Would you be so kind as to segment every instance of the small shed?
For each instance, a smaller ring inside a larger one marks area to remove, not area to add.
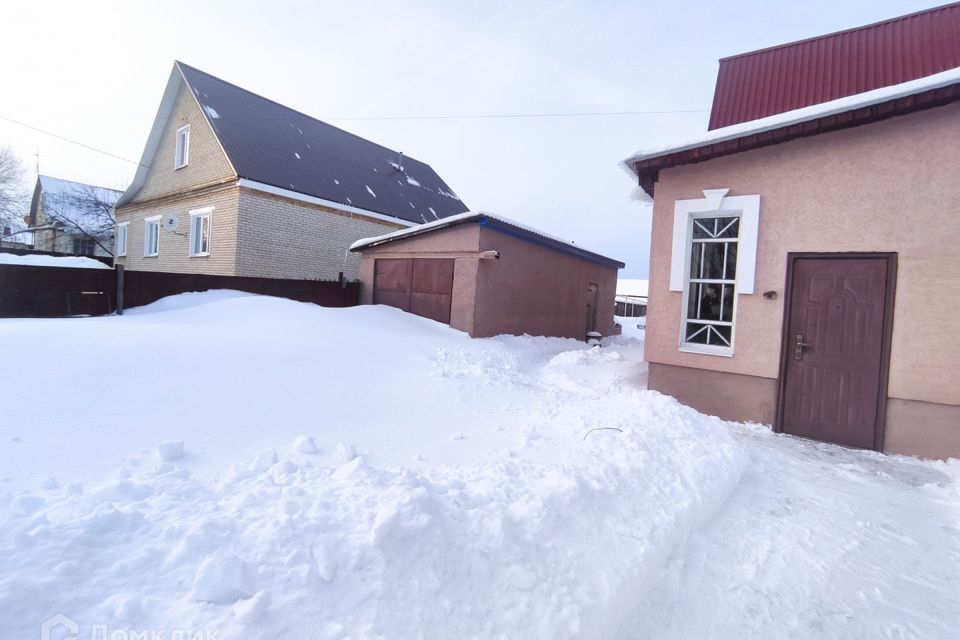
[[[350,250],[360,253],[361,304],[385,304],[442,322],[480,338],[502,334],[524,334],[582,339],[592,330],[608,336],[620,332],[613,318],[618,271],[625,264],[501,217],[482,212],[469,212],[354,243]]]

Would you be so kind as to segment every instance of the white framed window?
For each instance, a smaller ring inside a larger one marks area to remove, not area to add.
[[[175,155],[175,170],[187,166],[189,158],[190,124],[180,127],[176,132]]]
[[[159,255],[159,235],[161,216],[158,215],[145,218],[144,225],[144,257],[154,257]]]
[[[122,257],[127,255],[127,242],[129,222],[122,222],[117,224],[117,228],[115,241],[116,255],[118,257]]]
[[[732,353],[736,296],[736,279],[737,257],[741,215],[705,214],[692,214],[688,247],[689,265],[684,284],[684,308],[682,320],[681,347],[698,351],[721,354]]]
[[[190,211],[190,224],[189,255],[193,257],[208,256],[210,249],[211,223],[211,214],[214,207],[206,207],[208,208]]]
[[[677,201],[675,205],[673,248],[669,289],[683,293],[678,350],[722,356],[733,356],[738,295],[753,294],[760,204],[759,195],[726,197],[727,189],[704,190],[704,199]]]

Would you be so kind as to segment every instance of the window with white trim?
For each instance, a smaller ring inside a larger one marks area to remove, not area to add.
[[[117,224],[117,229],[115,242],[116,250],[116,257],[122,257],[127,255],[127,246],[128,228],[129,222],[122,222]]]
[[[757,245],[761,199],[759,195],[727,196],[729,189],[705,189],[702,198],[675,201],[669,290],[682,294],[678,347],[680,351],[730,357],[734,356],[734,344],[737,307],[740,296],[754,294]]]
[[[211,214],[213,207],[192,211],[190,213],[190,256],[194,257],[205,256],[209,255],[210,242]]]
[[[175,156],[175,169],[182,168],[188,164],[189,154],[190,124],[181,127],[176,131]]]
[[[158,255],[159,251],[159,238],[160,222],[161,216],[153,216],[145,219],[144,236],[144,257],[154,257]]]
[[[692,214],[688,247],[689,265],[684,284],[684,309],[681,346],[718,353],[732,353],[736,297],[736,279],[740,226],[740,216],[723,213]]]

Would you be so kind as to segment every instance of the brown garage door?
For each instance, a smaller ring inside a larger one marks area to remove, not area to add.
[[[375,259],[375,269],[373,303],[389,305],[415,314],[448,324],[450,320],[455,259],[410,258],[408,259]]]

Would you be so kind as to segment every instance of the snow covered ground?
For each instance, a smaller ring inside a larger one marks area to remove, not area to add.
[[[475,340],[444,326],[385,307],[334,309],[226,291],[167,298],[121,317],[43,320],[0,320],[0,385],[18,392],[0,419],[0,638],[36,637],[44,620],[61,613],[79,625],[81,639],[99,632],[216,633],[221,638],[782,638],[960,638],[960,465],[917,461],[810,443],[703,416],[645,388],[641,330],[630,328],[598,350],[572,340],[518,337]]]
[[[95,259],[83,256],[52,256],[40,254],[19,255],[0,251],[0,264],[7,264],[29,266],[45,266],[77,268],[111,269],[111,267]]]

